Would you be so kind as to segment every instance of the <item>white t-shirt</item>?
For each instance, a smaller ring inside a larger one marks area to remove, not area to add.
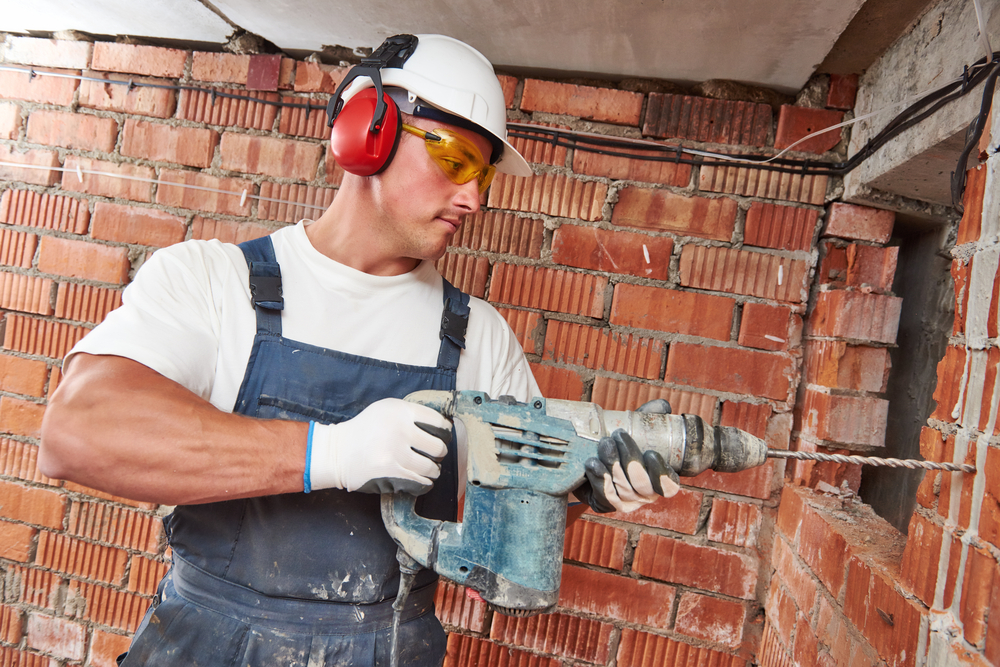
[[[255,311],[251,307],[247,264],[238,246],[214,241],[190,241],[159,250],[149,259],[123,294],[123,304],[73,348],[67,358],[76,353],[109,354],[131,358],[176,381],[224,411],[232,411],[245,371],[256,329]],[[284,338],[362,356],[411,365],[436,366],[440,343],[439,333],[443,304],[443,282],[432,263],[424,261],[414,271],[398,276],[372,276],[335,262],[316,250],[306,236],[304,222],[275,232],[271,237],[281,270],[284,305],[282,324]],[[518,341],[501,315],[488,303],[472,297],[466,341],[457,373],[457,388],[485,391],[493,397],[509,393],[521,400],[540,395]]]
[[[243,379],[256,330],[255,313],[250,302],[249,271],[243,253],[235,244],[192,240],[162,249],[153,254],[123,293],[123,305],[73,347],[66,359],[79,352],[128,357],[185,386],[223,411],[232,412]],[[443,282],[432,263],[425,261],[408,274],[386,277],[366,274],[331,260],[311,246],[303,222],[277,231],[271,237],[282,277],[282,334],[285,338],[356,355],[410,365],[436,367],[440,344],[439,332],[443,307]],[[507,394],[522,400],[541,395],[519,343],[503,317],[487,302],[472,297],[466,341],[457,372],[456,389],[485,391],[493,398]],[[460,468],[464,476],[464,438],[460,428]]]

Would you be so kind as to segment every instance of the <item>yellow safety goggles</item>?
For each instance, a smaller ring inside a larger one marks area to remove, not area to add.
[[[439,128],[432,131],[426,131],[404,123],[401,129],[423,139],[428,153],[450,180],[459,185],[467,183],[473,179],[477,180],[479,193],[484,193],[491,184],[496,171],[493,165],[485,163],[479,150],[470,140],[458,133],[444,128]]]

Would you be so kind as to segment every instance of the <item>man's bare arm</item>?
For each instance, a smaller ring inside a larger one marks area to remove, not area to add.
[[[229,499],[302,491],[308,432],[307,423],[275,420],[261,420],[223,412],[184,387],[137,362],[123,357],[79,354],[72,359],[44,414],[38,464],[42,473],[130,499],[171,505],[202,503]]]

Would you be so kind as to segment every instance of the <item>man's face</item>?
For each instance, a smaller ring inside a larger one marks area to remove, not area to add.
[[[379,241],[392,256],[420,260],[436,260],[444,254],[451,239],[467,216],[478,211],[481,202],[476,179],[460,185],[452,182],[428,153],[423,139],[407,132],[403,132],[395,155],[389,167],[384,172],[370,178],[378,207],[377,234]],[[489,156],[491,147],[488,141],[478,134],[449,124],[406,115],[403,122],[427,131],[442,128],[456,132],[473,142],[483,156]]]

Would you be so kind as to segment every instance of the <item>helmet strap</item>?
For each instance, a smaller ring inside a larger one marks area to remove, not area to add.
[[[332,127],[344,104],[342,93],[352,81],[360,76],[368,76],[376,87],[377,101],[369,130],[372,134],[380,131],[387,111],[387,106],[384,100],[380,70],[384,68],[400,68],[416,49],[418,41],[417,36],[405,34],[388,38],[368,57],[362,59],[361,63],[350,70],[336,90],[327,105],[328,127]]]

